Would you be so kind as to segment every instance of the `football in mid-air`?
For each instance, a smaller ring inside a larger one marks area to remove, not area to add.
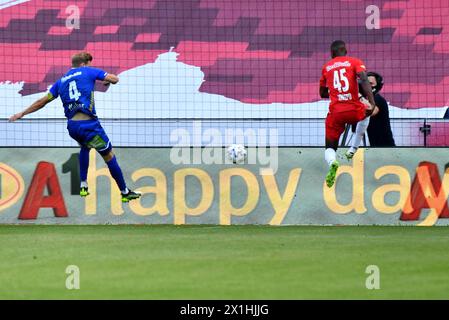
[[[246,150],[244,146],[239,144],[231,144],[227,149],[227,157],[234,163],[240,163],[244,162],[245,159],[247,154]]]

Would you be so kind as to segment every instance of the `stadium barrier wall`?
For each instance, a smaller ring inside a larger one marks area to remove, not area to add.
[[[256,162],[265,164],[207,164],[214,157],[223,159],[225,149],[163,148],[117,148],[115,152],[130,188],[143,192],[142,198],[128,203],[121,203],[119,192],[102,159],[94,152],[90,152],[89,183],[90,195],[83,199],[78,195],[79,189],[78,148],[0,148],[0,224],[218,224],[222,225],[251,224],[292,225],[448,225],[449,219],[448,199],[449,187],[448,150],[443,148],[423,149],[360,149],[352,163],[342,159],[336,186],[328,189],[323,182],[327,171],[322,148],[287,148],[271,149],[264,157],[265,149],[248,149],[248,162]]]

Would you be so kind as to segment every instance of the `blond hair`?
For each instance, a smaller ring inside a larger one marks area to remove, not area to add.
[[[93,58],[91,54],[87,52],[81,52],[74,54],[72,57],[72,67],[77,67],[81,66],[82,63],[86,64],[91,61],[93,60]]]

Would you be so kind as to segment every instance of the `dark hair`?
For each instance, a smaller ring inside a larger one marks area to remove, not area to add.
[[[331,47],[331,49],[330,47],[333,56],[337,56],[346,55],[346,45],[344,41],[340,40],[335,40],[337,41],[332,42]]]
[[[383,78],[379,73],[370,71],[371,72],[367,72],[367,76],[370,77],[370,76],[375,77],[376,81],[376,85],[373,90],[373,94],[376,94],[381,91],[382,87],[383,89],[384,82]]]
[[[72,56],[72,67],[79,67],[82,63],[86,64],[91,61],[93,60],[93,58],[91,54],[87,52],[80,52]]]

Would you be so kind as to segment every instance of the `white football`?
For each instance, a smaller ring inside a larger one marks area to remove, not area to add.
[[[227,155],[230,160],[234,163],[242,163],[245,159],[247,154],[246,150],[244,146],[239,144],[232,144],[234,145],[230,145],[227,149]]]

